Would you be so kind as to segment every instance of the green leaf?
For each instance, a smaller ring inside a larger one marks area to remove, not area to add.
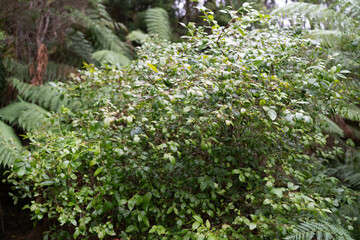
[[[269,199],[265,199],[263,202],[264,206],[265,205],[271,204],[271,201]]]
[[[143,202],[145,203],[149,203],[152,197],[152,193],[149,192],[147,193],[143,196]]]
[[[85,221],[81,221],[79,225],[79,229],[82,233],[83,232],[86,230],[86,226]]]
[[[211,224],[210,224],[209,220],[206,220],[206,226],[209,230],[211,228]]]
[[[155,225],[153,226],[152,227],[149,231],[149,233],[155,233],[157,229],[157,226]]]
[[[165,153],[163,158],[166,159],[168,159],[170,162],[171,163],[174,165],[175,165],[176,161],[174,157],[173,157],[171,153]]]
[[[194,217],[196,221],[202,224],[203,222],[202,218],[200,216],[196,215],[192,216]]]
[[[192,229],[195,230],[200,226],[200,223],[198,222],[194,222],[192,225]]]
[[[168,208],[167,212],[165,213],[170,214],[172,211],[173,213],[174,207],[175,206],[170,206],[172,207]]]
[[[183,113],[187,113],[187,112],[191,111],[192,107],[191,109],[191,106],[187,106],[183,109]]]
[[[156,67],[150,63],[147,63],[147,64],[154,72],[158,73],[158,71]]]
[[[126,229],[125,231],[128,232],[132,232],[138,230],[137,226],[133,225],[129,225]]]
[[[80,234],[80,230],[79,229],[75,229],[77,230],[75,231],[73,236],[75,240],[76,238],[77,240],[77,238]]]
[[[330,69],[330,73],[333,74],[336,72],[336,66],[334,66]]]
[[[270,108],[267,112],[270,119],[273,121],[277,118],[277,114],[275,110],[271,109]]]
[[[202,182],[201,181],[200,186],[201,191],[204,191],[207,187],[207,183],[206,182]]]
[[[112,229],[106,228],[105,231],[109,236],[115,236],[116,234],[114,230]]]
[[[74,219],[70,219],[70,223],[75,226],[77,226],[77,221]]]
[[[137,135],[135,135],[133,141],[134,144],[138,144],[140,141],[140,137]]]
[[[99,174],[103,171],[104,167],[101,167],[97,168],[94,174],[94,176],[97,176]]]
[[[244,175],[242,174],[240,174],[239,177],[240,182],[245,182],[245,180],[246,180]]]
[[[257,224],[256,224],[252,222],[252,224],[251,222],[249,226],[250,230],[254,230],[257,226]]]
[[[16,172],[19,177],[21,177],[25,174],[26,170],[26,168],[24,167],[20,167],[22,168],[18,168],[20,169]]]
[[[149,221],[144,212],[142,212],[138,214],[138,220],[142,222],[148,227],[150,226]]]
[[[89,164],[89,167],[94,166],[96,163],[97,165],[97,160],[95,157],[94,160],[93,158]]]
[[[279,188],[272,188],[270,192],[276,195],[280,198],[284,197],[283,196],[283,190]]]
[[[137,199],[133,197],[133,199],[132,197],[129,201],[128,199],[128,207],[130,211],[133,210],[134,207],[137,201]]]
[[[211,217],[214,217],[214,212],[211,210],[206,210],[207,214]]]

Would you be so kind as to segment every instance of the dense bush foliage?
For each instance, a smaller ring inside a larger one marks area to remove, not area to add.
[[[337,180],[317,173],[318,157],[325,158],[337,152],[338,148],[324,147],[326,136],[321,129],[326,129],[326,116],[343,108],[351,96],[337,79],[341,72],[341,66],[326,71],[324,61],[318,58],[321,48],[314,42],[298,38],[291,30],[281,30],[271,23],[269,17],[245,6],[243,17],[234,11],[228,11],[232,19],[227,27],[219,27],[210,11],[202,8],[206,27],[197,27],[191,23],[186,26],[190,34],[183,43],[156,42],[148,39],[138,52],[139,58],[128,67],[99,69],[89,66],[69,84],[58,86],[68,90],[70,99],[83,102],[82,110],[77,112],[63,107],[62,113],[52,118],[53,127],[37,131],[31,137],[31,153],[27,152],[14,165],[9,178],[19,194],[13,197],[29,197],[33,199],[29,206],[36,221],[45,217],[57,219],[64,228],[51,229],[50,238],[104,238],[111,236],[134,239],[264,239],[307,237],[324,236],[335,239],[352,239],[346,229],[352,230],[353,218],[339,214],[338,206],[355,205],[357,200],[346,188],[337,186]]]

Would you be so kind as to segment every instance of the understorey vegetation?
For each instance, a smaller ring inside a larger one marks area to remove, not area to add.
[[[189,33],[182,42],[174,43],[149,36],[137,51],[137,58],[128,65],[115,67],[104,65],[101,69],[89,64],[69,82],[52,84],[61,94],[62,108],[56,105],[58,112],[47,118],[47,125],[28,132],[30,147],[17,151],[17,158],[8,174],[8,180],[14,187],[13,197],[15,201],[25,197],[32,200],[26,207],[31,210],[33,220],[54,219],[56,223],[45,235],[45,239],[297,239],[354,239],[359,233],[359,197],[356,191],[343,185],[337,178],[327,174],[330,163],[344,154],[342,149],[351,149],[355,143],[331,120],[336,113],[348,117],[350,109],[355,108],[358,100],[356,90],[347,87],[346,71],[339,65],[328,68],[320,45],[312,40],[302,39],[295,30],[278,28],[277,21],[245,4],[238,10],[223,10],[231,19],[226,26],[219,26],[212,12],[204,7],[199,7],[204,19],[203,27],[193,23],[183,24]]]

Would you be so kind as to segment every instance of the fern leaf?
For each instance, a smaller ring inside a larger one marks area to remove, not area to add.
[[[322,45],[328,48],[330,48],[340,46],[345,42],[348,38],[344,36],[344,35],[341,31],[335,30],[310,30],[309,33],[308,37],[314,39],[318,40]]]
[[[29,66],[18,62],[14,59],[13,58],[5,57],[3,60],[4,66],[8,73],[8,76],[16,77],[20,79],[22,79],[26,82],[30,82],[31,78],[30,80]]]
[[[85,34],[79,31],[75,31],[74,33],[70,34],[69,35],[69,41],[67,41],[67,49],[74,53],[82,59],[82,60],[89,61],[91,60],[91,55],[94,51],[94,50],[90,42],[85,38]]]
[[[334,62],[335,65],[340,64],[341,64],[344,69],[347,69],[353,72],[359,71],[360,69],[360,64],[358,61],[358,57],[356,52],[342,51],[333,51],[334,47],[331,52],[330,50],[330,54],[335,57]],[[352,80],[346,79],[345,82],[348,82]],[[356,83],[354,82],[356,81],[352,81],[352,84]],[[356,84],[357,85],[359,85],[358,80]]]
[[[321,221],[317,222],[304,222],[298,225],[293,232],[283,239],[290,240],[312,240],[316,238],[318,240],[338,240],[342,239],[347,240],[354,240],[350,235],[344,228],[339,225],[330,223],[325,221]]]
[[[342,137],[344,137],[344,133],[342,129],[335,123],[327,117],[322,114],[320,114],[318,115],[319,119],[319,125],[322,130],[330,134]]]
[[[101,50],[96,52],[92,55],[92,59],[97,62],[101,64],[101,65],[106,64],[118,65],[122,66],[127,65],[130,63],[130,60],[125,56],[119,53],[113,51],[107,50]]]
[[[131,54],[128,46],[118,38],[116,34],[109,28],[109,24],[104,24],[104,22],[99,20],[98,15],[92,17],[85,14],[77,10],[72,10],[71,16],[75,18],[77,22],[89,30],[91,34],[92,39],[97,49],[104,49],[111,50],[116,52],[121,53],[127,56],[131,56]]]
[[[340,13],[354,19],[358,21],[360,21],[360,14],[359,16],[360,10],[360,1],[358,0],[345,0],[347,1],[342,0],[338,0],[333,4],[333,8],[339,9],[339,13]]]
[[[46,110],[35,104],[29,103],[23,101],[19,101],[11,104],[5,107],[0,109],[0,118],[4,121],[8,122],[12,125],[17,125],[27,131],[31,131],[50,124],[49,117],[48,119],[49,114]]]
[[[358,189],[360,185],[360,173],[356,173],[354,174],[353,174],[345,178],[344,181],[348,183],[349,184],[351,188],[356,189]]]
[[[135,30],[131,32],[127,35],[127,39],[131,41],[134,41],[140,44],[141,43],[148,37],[148,35],[144,33],[140,30]]]
[[[345,118],[354,121],[360,121],[360,109],[355,105],[351,105],[342,111],[341,115]]]
[[[72,66],[65,64],[56,63],[52,61],[49,61],[47,67],[46,72],[44,78],[44,82],[51,82],[64,81],[69,80],[69,75],[72,73],[74,73],[78,70]],[[82,62],[81,63],[83,62],[83,59],[79,59],[81,58],[77,59]],[[76,65],[76,62],[74,62],[74,65]]]
[[[312,26],[311,29],[336,29],[347,30],[344,28],[355,28],[359,25],[354,19],[345,15],[340,11],[336,11],[330,8],[323,5],[299,2],[291,3],[275,9],[272,13],[273,15],[277,15],[299,19],[303,22],[309,21],[310,25]]]
[[[4,122],[0,121],[0,164],[5,167],[10,167],[13,163],[17,157],[17,153],[14,149],[21,149],[22,147],[21,141],[18,138],[13,128],[12,128],[6,124]]]
[[[13,145],[14,147],[21,148],[22,146],[21,142],[17,136],[13,128],[9,126],[5,123],[1,121],[0,122],[0,141],[1,143],[5,143],[9,145]]]
[[[1,55],[0,56],[0,93],[4,90],[6,85],[7,85],[5,80],[6,78],[6,70],[3,64],[3,61]]]
[[[11,82],[18,91],[19,96],[28,101],[34,103],[36,103],[48,110],[58,112],[62,105],[69,106],[69,100],[65,97],[59,92],[51,87],[50,85],[36,86],[31,85],[20,81],[14,78],[15,79],[11,79]]]
[[[167,13],[163,8],[151,8],[146,11],[145,18],[148,33],[151,34],[156,34],[162,39],[170,40],[171,35],[171,31],[168,14]]]
[[[7,85],[6,79],[7,75],[6,69],[5,68],[3,62],[2,56],[0,54],[0,105],[1,107],[4,103],[6,98],[6,93],[5,93]],[[0,33],[1,35],[1,31],[0,29]]]

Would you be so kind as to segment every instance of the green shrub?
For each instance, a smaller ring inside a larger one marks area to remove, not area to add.
[[[51,232],[53,239],[69,237],[87,239],[96,236],[101,239],[110,236],[134,239],[278,239],[292,232],[300,222],[327,221],[340,202],[331,196],[323,196],[311,188],[326,183],[335,188],[336,182],[334,178],[312,175],[314,161],[309,155],[314,148],[325,144],[326,137],[321,130],[323,119],[318,114],[327,115],[347,104],[346,91],[337,79],[336,71],[327,71],[322,60],[317,57],[321,49],[315,42],[294,37],[292,31],[279,29],[264,15],[245,6],[246,14],[240,17],[239,12],[228,11],[232,19],[227,27],[219,27],[208,10],[204,9],[206,27],[196,27],[191,23],[187,26],[190,34],[183,43],[155,42],[150,39],[138,50],[139,58],[128,67],[100,70],[90,66],[66,86],[71,100],[82,102],[82,111],[74,112],[66,108],[52,120],[53,127],[31,136],[31,153],[15,163],[9,178],[21,197],[33,197],[29,206],[36,221],[46,216],[57,219],[67,232],[61,232],[61,226]],[[353,198],[345,195],[340,201],[351,202]],[[337,226],[322,225],[327,232]],[[342,237],[348,233],[341,230]]]

